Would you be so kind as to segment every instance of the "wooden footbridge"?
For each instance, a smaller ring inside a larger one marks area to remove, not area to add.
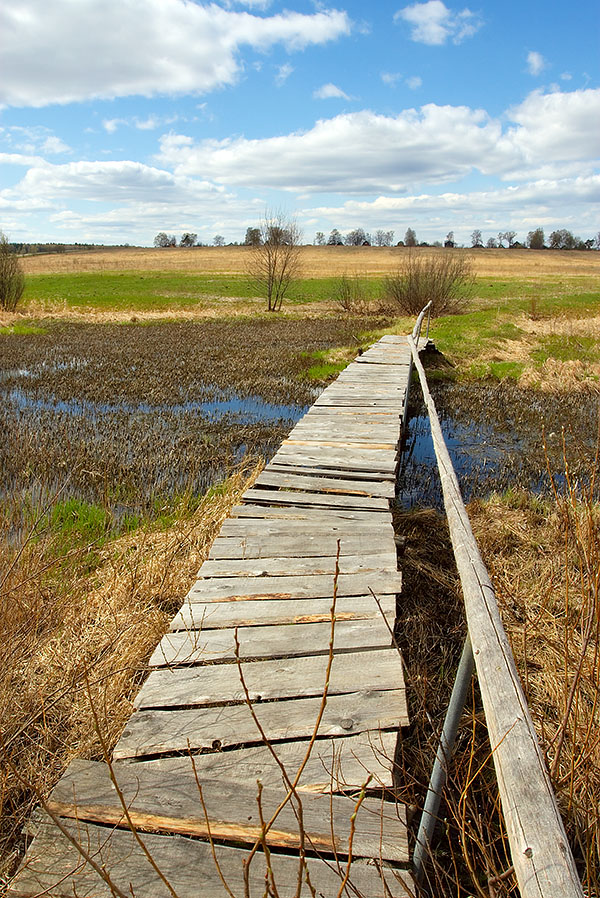
[[[396,800],[395,757],[399,728],[409,724],[401,659],[393,639],[397,595],[402,591],[390,508],[415,343],[410,338],[386,336],[349,365],[302,418],[224,524],[188,596],[150,660],[150,672],[137,697],[136,707],[111,757],[104,762],[74,761],[32,823],[33,841],[8,893],[12,896],[190,898],[295,895],[401,898],[419,892],[412,874],[405,808]],[[522,890],[523,895],[579,896],[576,886],[566,891]],[[531,869],[531,843],[521,845]]]

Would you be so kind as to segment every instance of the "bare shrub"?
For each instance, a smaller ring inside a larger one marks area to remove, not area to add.
[[[370,298],[368,293],[368,289],[364,282],[355,273],[352,277],[345,274],[336,280],[333,290],[333,300],[343,311],[355,314],[367,314],[370,310]]]
[[[6,311],[15,311],[20,301],[25,287],[25,278],[17,255],[14,251],[4,234],[0,231],[0,308]]]
[[[414,253],[408,254],[403,264],[396,273],[387,277],[384,281],[384,296],[386,304],[407,315],[417,315],[428,302],[432,300],[432,316],[438,316],[463,312],[468,298],[471,294],[474,281],[472,265],[467,257],[450,252],[423,255]]]
[[[249,273],[266,297],[268,311],[279,311],[286,296],[294,280],[298,278],[300,270],[301,233],[295,221],[278,212],[267,212],[260,226],[260,242],[252,247],[249,263]]]

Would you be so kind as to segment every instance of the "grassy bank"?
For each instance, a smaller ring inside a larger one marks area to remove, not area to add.
[[[0,710],[2,725],[0,799],[0,884],[12,873],[23,847],[22,828],[41,795],[46,795],[74,757],[102,759],[98,722],[105,742],[114,745],[133,709],[132,701],[144,676],[146,662],[193,581],[225,516],[255,475],[253,471],[236,474],[200,499],[182,497],[167,513],[114,530],[102,509],[56,500],[45,508],[39,508],[27,531],[17,540],[6,505],[0,507],[0,628],[5,648],[0,659]]]

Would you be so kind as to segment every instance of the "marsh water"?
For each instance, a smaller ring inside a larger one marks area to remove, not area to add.
[[[572,483],[587,484],[593,467],[598,438],[599,400],[585,394],[547,394],[519,388],[513,382],[439,383],[431,387],[445,441],[466,502],[518,487],[542,495],[564,488],[567,463]],[[415,506],[443,508],[443,500],[428,416],[417,386],[410,404],[410,415],[398,479],[397,500],[405,510]]]
[[[0,457],[3,495],[48,497],[53,491],[135,513],[154,507],[158,498],[189,490],[200,494],[246,457],[269,457],[322,388],[305,377],[314,352],[356,340],[355,332],[382,322],[337,320],[277,321],[174,323],[146,326],[54,324],[40,334],[2,336],[0,344]],[[517,485],[540,492],[550,489],[549,469],[559,481],[564,472],[563,443],[566,439],[572,473],[584,476],[597,435],[597,403],[586,397],[554,397],[523,390],[509,384],[442,384],[431,387],[466,500]],[[398,484],[398,501],[403,507],[441,505],[441,495],[427,419],[416,389],[412,392],[411,415]]]

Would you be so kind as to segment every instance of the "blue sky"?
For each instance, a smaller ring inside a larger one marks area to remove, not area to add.
[[[23,0],[0,8],[0,228],[11,240],[151,244],[156,233],[193,231],[206,244],[217,234],[236,242],[271,209],[295,217],[308,243],[317,231],[394,230],[396,241],[412,226],[420,240],[443,240],[449,230],[466,246],[475,227],[487,238],[512,229],[522,241],[533,228],[567,228],[585,239],[600,231],[600,86],[598,59],[600,14],[596,0],[583,0],[571,8],[553,0],[449,5],[441,0],[411,3],[341,3],[335,6],[301,0],[223,0],[211,3],[176,0]]]

